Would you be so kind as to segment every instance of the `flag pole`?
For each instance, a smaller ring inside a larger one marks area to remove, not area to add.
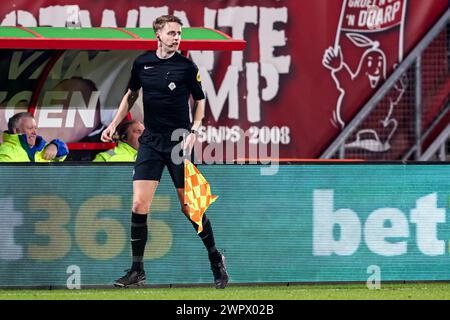
[[[345,11],[347,4],[347,0],[343,0],[343,4],[342,6],[340,18],[335,41],[334,48],[336,50],[337,50],[339,45],[340,39],[340,35],[342,27]]]

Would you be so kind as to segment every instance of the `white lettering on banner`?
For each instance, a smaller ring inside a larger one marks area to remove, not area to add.
[[[67,101],[69,98],[69,91],[46,91],[43,100],[43,106],[37,110],[38,126],[41,128],[61,128],[65,117],[64,125],[68,128],[73,128],[75,124],[75,117],[77,113],[79,115],[85,127],[91,128],[95,126],[96,109],[98,105],[100,97],[100,91],[92,91],[90,94],[89,101],[86,105],[86,103],[81,92],[77,91],[72,91],[71,94],[70,101],[67,105]],[[64,110],[67,109],[67,114],[64,116]],[[49,116],[54,113],[56,115]],[[57,113],[60,116],[56,116]]]
[[[361,237],[361,230],[359,217],[355,212],[349,209],[340,209],[334,212],[334,194],[333,190],[315,190],[313,197],[313,255],[318,256],[328,256],[334,253],[338,255],[347,256],[353,255],[357,250],[359,246]],[[340,240],[335,240],[333,234],[334,225],[339,225],[340,229]]]
[[[89,11],[85,10],[80,10],[79,13],[79,17],[81,26],[88,27],[92,27],[90,18],[90,14]]]
[[[102,14],[102,20],[101,27],[117,27],[116,17],[115,16],[115,12],[111,10],[105,9]]]
[[[63,111],[64,104],[54,102],[57,101],[66,100],[68,96],[68,91],[47,91],[43,99],[43,103],[42,107],[38,111],[38,120],[37,122],[39,127],[44,128],[62,128],[62,118],[49,117],[50,114],[61,114]]]
[[[249,122],[256,122],[260,121],[261,117],[260,105],[259,88],[258,63],[246,63],[246,67],[247,73],[246,72],[247,86],[247,118]]]
[[[400,0],[393,5],[388,6],[384,8],[375,7],[377,8],[365,11],[360,11],[358,19],[358,27],[373,26],[382,26],[382,25],[394,22],[398,20],[397,15],[400,12],[401,4]]]
[[[174,10],[173,15],[177,16],[182,22],[183,23],[183,27],[190,27],[190,24],[187,15],[185,11],[182,11]]]
[[[57,4],[56,6],[52,6],[41,8],[39,10],[39,24],[42,26],[65,27],[67,21],[73,21],[73,16],[75,11],[77,14],[77,19],[78,21],[80,9],[78,5],[66,5],[62,6]],[[80,22],[81,25],[81,19]]]
[[[24,107],[22,108],[26,109],[28,105],[28,101],[30,101],[32,95],[32,91],[21,91],[17,93],[8,101],[7,105],[7,109],[11,109],[11,117],[14,113],[14,112],[13,108],[19,105],[19,107]]]
[[[347,4],[348,9],[353,9],[351,13],[345,14],[346,24],[350,27],[366,28],[371,29],[377,29],[384,28],[385,26],[401,22],[402,9],[402,0],[392,0],[384,1],[386,0],[374,1],[354,1],[350,0]]]
[[[91,59],[89,57],[89,53],[86,51],[80,51],[77,55],[72,61],[66,72],[62,78],[65,79],[69,79],[75,76],[83,77],[89,74],[104,62],[105,53],[100,53],[96,55]]]
[[[246,6],[247,7],[230,7],[223,9],[219,9],[218,20],[218,27],[225,27],[230,26],[232,29],[232,39],[244,39],[244,33],[246,24],[250,23],[256,25],[257,23],[257,6],[250,7]],[[231,64],[237,67],[239,71],[243,71],[243,52],[239,51],[233,51],[232,54],[232,60]]]
[[[417,243],[420,251],[429,256],[443,255],[445,251],[445,242],[437,239],[437,223],[446,223],[446,213],[445,209],[437,208],[437,194],[435,193],[419,199],[416,204],[416,208],[411,211],[411,222],[415,223],[417,227],[416,230]]]
[[[228,118],[233,119],[239,119],[239,107],[238,86],[239,76],[237,67],[229,66],[226,74],[220,86],[220,89],[216,92],[214,84],[208,71],[204,68],[199,68],[201,74],[202,84],[209,102],[213,118],[217,121],[221,114],[227,99],[228,99]]]
[[[221,142],[229,141],[233,143],[240,142],[243,138],[248,137],[248,144],[286,145],[291,142],[290,132],[290,128],[286,126],[280,127],[276,126],[270,127],[266,126],[260,127],[252,126],[244,132],[239,126],[236,125],[231,127],[221,126],[200,126],[198,132],[198,142],[202,143],[207,141],[207,144],[216,143],[223,143]],[[245,154],[240,154],[240,156],[245,157]],[[233,145],[229,146],[233,148]]]
[[[333,254],[344,256],[352,255],[357,251],[361,240],[362,226],[364,231],[364,240],[369,250],[376,254],[383,256],[395,256],[407,254],[407,239],[410,235],[409,225],[407,217],[401,210],[393,208],[380,208],[369,214],[363,226],[356,212],[350,209],[334,209],[334,190],[314,190],[313,199],[313,256],[329,256]],[[443,255],[445,251],[445,242],[437,239],[437,223],[446,223],[446,211],[437,207],[437,194],[434,193],[420,198],[416,202],[416,208],[411,210],[410,222],[416,224],[416,241],[418,249],[425,255],[430,256]],[[339,239],[335,240],[334,231],[336,224],[340,229]],[[396,238],[396,241],[386,241],[387,238]]]
[[[62,66],[65,59],[65,56],[59,60],[52,69],[49,75],[52,79],[69,79],[75,76],[85,77],[91,73],[95,68],[104,63],[104,58],[108,54],[100,52],[91,59],[88,52],[84,51],[80,51],[72,60],[69,60],[70,64],[63,76],[62,71]],[[22,62],[23,52],[13,52],[10,64],[8,75],[8,80],[15,80],[43,55],[43,51],[37,51],[23,61]],[[33,70],[36,69],[28,79],[37,79],[48,60],[46,60],[38,67],[33,66]]]
[[[228,140],[232,142],[238,142],[241,138],[241,130],[239,126],[227,127],[221,126],[217,127],[213,126],[200,126],[199,130],[199,136],[198,138],[200,142],[207,142],[207,144],[216,143],[220,143],[224,141]]]
[[[70,103],[67,114],[65,126],[68,127],[74,127],[75,121],[75,117],[76,113],[78,113],[86,127],[90,128],[94,127],[94,123],[97,105],[100,98],[100,91],[93,91],[90,96],[88,105],[86,105],[81,92],[74,91],[71,98]]]
[[[348,0],[348,7],[351,8],[365,8],[371,6],[383,6],[387,3],[390,4],[394,2],[396,2],[399,0]]]
[[[208,71],[212,71],[214,67],[214,52],[210,50],[203,51],[190,51],[190,55],[192,59],[197,65],[199,68],[204,67]],[[209,28],[215,28],[215,23],[217,12],[217,10],[213,10],[206,8],[204,10],[204,27]],[[190,23],[186,15],[183,11],[175,11],[175,13],[183,13],[179,15],[185,27],[190,27]]]
[[[139,27],[145,27],[152,28],[153,26],[153,22],[156,18],[160,16],[169,14],[169,9],[167,6],[159,7],[148,7],[140,6],[139,9],[140,13],[140,17],[139,19],[140,23]]]
[[[407,238],[409,235],[408,221],[404,214],[400,210],[393,208],[385,208],[376,210],[368,217],[364,226],[364,239],[369,249],[376,254],[384,256],[392,256],[401,255],[407,253],[407,241],[390,242],[385,240],[388,238]],[[389,227],[385,227],[385,223],[389,222],[391,226]]]
[[[87,103],[80,91],[69,91],[72,93],[69,97],[69,92],[64,90],[56,90],[52,91],[45,91],[42,106],[38,107],[36,116],[38,128],[73,128],[75,125],[75,118],[77,113],[86,129],[95,127],[96,109],[98,107],[100,98],[100,91],[95,90],[89,93]],[[91,59],[87,51],[81,51],[72,59],[68,58],[64,55],[54,66],[49,74],[49,78],[56,80],[70,79],[74,77],[86,78],[91,72],[91,71],[104,62],[106,53],[100,52]],[[33,72],[28,79],[36,79],[41,72],[48,60],[41,59],[42,63],[39,67],[35,67],[34,63],[43,56],[43,51],[38,51],[23,59],[24,52],[14,52],[12,56],[8,75],[8,79],[15,80],[33,67]],[[14,109],[23,105],[25,109],[31,99],[32,91],[20,91],[6,101],[7,109],[4,114],[6,123],[14,113]],[[0,102],[4,103],[7,92],[0,92]],[[70,63],[63,75],[62,68],[65,61]],[[64,107],[67,107],[67,114],[63,115]],[[60,102],[56,104],[52,102],[56,101]]]
[[[136,10],[133,9],[128,11],[127,16],[126,28],[132,28],[137,26],[138,19],[139,15],[139,12]]]
[[[18,260],[22,259],[23,255],[23,247],[15,243],[14,234],[14,229],[19,226],[23,225],[23,213],[14,209],[14,198],[10,197],[1,199],[2,206],[2,210],[0,210],[0,259],[5,260]]]
[[[16,80],[26,69],[30,67],[30,65],[38,59],[44,53],[41,51],[37,51],[35,52],[30,56],[25,59],[25,61],[21,62],[23,54],[23,52],[19,52],[17,51],[13,53],[10,64],[8,76],[8,80]]]
[[[16,11],[12,11],[12,12],[7,13],[2,21],[0,25],[3,26],[15,26],[17,23],[16,15]]]
[[[18,13],[18,22],[19,20],[21,25],[23,23],[32,27],[37,26],[37,22],[33,15],[30,13],[26,11],[19,10]]]
[[[286,6],[282,8],[260,8],[260,21],[259,36],[260,46],[259,50],[261,63],[268,63],[274,65],[280,74],[285,74],[289,73],[291,61],[291,57],[290,55],[275,57],[273,53],[276,47],[282,47],[286,45],[285,31],[278,31],[274,29],[274,23],[279,22],[287,23],[288,15]]]
[[[68,16],[66,19],[65,26],[69,28],[73,28],[81,26],[79,15],[80,9],[78,5],[68,5],[70,6],[66,6],[66,8]]]
[[[36,27],[37,25],[37,21],[33,15],[30,12],[21,10],[16,10],[18,11],[12,11],[6,14],[2,21],[0,25],[3,26],[12,26],[21,25],[29,27]]]
[[[279,74],[276,69],[275,66],[269,63],[261,63],[261,76],[265,78],[267,86],[262,91],[262,99],[265,101],[269,101],[275,98],[278,92],[279,88]]]
[[[246,114],[249,123],[256,123],[261,121],[261,101],[271,101],[277,96],[279,89],[280,75],[289,73],[291,62],[291,55],[274,56],[275,49],[286,46],[286,38],[284,30],[274,29],[274,24],[279,22],[288,23],[288,7],[272,8],[253,6],[233,6],[219,9],[204,8],[204,26],[210,28],[216,28],[216,19],[218,27],[231,27],[231,32],[234,39],[244,39],[247,25],[254,25],[258,27],[259,61],[245,61],[245,52],[231,52],[232,60],[217,92],[208,71],[212,71],[214,67],[214,51],[192,51],[190,55],[201,71],[204,89],[215,121],[226,116],[230,119],[237,119]],[[91,27],[90,11],[84,10],[79,10],[79,6],[57,6],[40,7],[39,14],[39,22],[27,11],[12,11],[6,14],[1,25],[13,25],[34,26],[39,25],[63,27],[75,7],[82,27]],[[140,6],[139,10],[133,9],[128,10],[127,15],[126,27],[152,27],[153,20],[158,16],[169,13],[169,6],[153,7]],[[94,64],[80,52],[63,77],[68,78],[74,75],[76,71],[84,75],[87,69],[96,68]],[[240,72],[245,72],[246,76],[256,81],[247,81],[247,113],[239,113],[239,80]],[[102,12],[101,26],[117,26],[116,12],[105,8]],[[29,58],[18,68],[10,68],[10,77],[17,78],[27,66],[38,58],[38,54]],[[190,26],[187,13],[183,11],[171,10],[181,17],[184,25]],[[57,78],[56,73],[61,73],[62,62],[61,58],[54,67],[60,69],[49,73],[53,80]],[[266,87],[261,89],[255,84],[259,82],[259,76],[265,79]],[[228,114],[222,116],[221,112],[228,99]],[[44,63],[33,74],[36,78],[39,73]],[[101,58],[101,53],[95,57]]]
[[[348,5],[351,8],[363,8],[369,6],[375,5],[375,1],[377,0],[349,0]]]

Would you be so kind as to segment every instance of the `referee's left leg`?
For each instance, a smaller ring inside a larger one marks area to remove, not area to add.
[[[228,283],[229,276],[226,270],[225,261],[224,257],[217,249],[215,243],[214,235],[211,223],[205,213],[202,218],[202,222],[203,230],[198,234],[204,245],[207,251],[214,277],[216,288],[221,289],[225,288]],[[178,196],[181,206],[181,210],[193,225],[196,231],[198,231],[198,225],[190,219],[189,211],[189,207],[184,202],[184,188],[177,188],[177,192]]]

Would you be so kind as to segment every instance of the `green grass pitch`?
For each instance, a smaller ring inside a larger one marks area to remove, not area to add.
[[[131,288],[121,289],[117,288],[95,289],[81,289],[77,290],[61,289],[46,290],[38,289],[0,289],[0,300],[446,300],[450,299],[450,283],[438,282],[428,283],[409,283],[381,284],[381,288],[369,290],[365,284],[328,284],[304,285],[300,284],[292,285],[282,285],[246,286],[232,285],[223,290],[217,290],[212,287],[184,287],[162,288]]]

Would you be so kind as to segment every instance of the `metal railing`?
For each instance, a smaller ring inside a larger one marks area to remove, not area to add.
[[[450,82],[450,56],[449,52],[450,34],[450,8],[430,30],[371,98],[322,154],[320,158],[326,158],[382,160],[416,160],[425,161],[437,156],[440,161],[449,160],[447,154],[450,135],[450,129],[447,125],[450,121],[450,106],[449,102]],[[378,126],[382,128],[378,133],[370,129]],[[385,115],[388,107],[389,113]]]

